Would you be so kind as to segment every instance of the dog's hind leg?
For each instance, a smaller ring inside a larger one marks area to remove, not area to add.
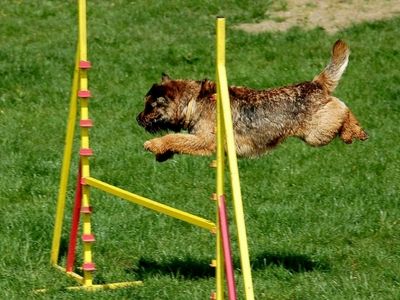
[[[307,124],[300,137],[309,144],[313,146],[322,146],[328,144],[338,134],[342,141],[348,144],[352,143],[353,139],[357,139],[363,141],[367,139],[368,137],[367,133],[362,129],[354,115],[344,103],[335,97],[330,97],[329,102],[322,108],[314,114],[312,119]]]
[[[359,123],[353,113],[349,110],[348,111],[345,118],[341,128],[339,132],[339,136],[345,143],[350,144],[352,143],[353,139],[357,139],[363,141],[367,139],[368,139],[368,135],[361,127]]]
[[[329,101],[320,109],[314,113],[312,119],[307,122],[301,129],[301,134],[298,136],[301,138],[307,143],[312,146],[322,146],[327,144],[333,140],[343,126],[343,123],[347,116],[349,111],[345,104],[338,99],[334,97],[330,97]]]

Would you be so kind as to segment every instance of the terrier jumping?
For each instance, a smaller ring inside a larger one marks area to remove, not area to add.
[[[298,137],[311,146],[322,146],[328,144],[337,136],[345,143],[350,144],[354,140],[365,140],[369,137],[361,127],[355,116],[346,105],[332,94],[347,66],[350,53],[348,46],[339,39],[333,46],[331,60],[324,70],[311,81],[278,88],[259,90],[238,86],[229,86],[229,91],[237,156],[242,157],[255,157],[261,155],[274,148],[288,137]],[[175,154],[210,155],[216,150],[216,83],[208,80],[197,81],[193,80],[173,80],[167,75],[163,74],[161,83],[153,85],[146,95],[144,109],[137,117],[138,123],[151,133],[162,131],[172,131],[176,132],[149,140],[144,143],[144,148],[155,154],[157,161],[165,161]],[[184,130],[188,133],[177,133]]]

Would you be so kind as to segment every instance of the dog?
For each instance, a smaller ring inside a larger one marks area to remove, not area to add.
[[[337,136],[345,143],[349,144],[356,140],[365,141],[368,136],[350,109],[340,100],[332,95],[348,63],[350,52],[349,48],[345,42],[338,40],[333,47],[330,61],[323,71],[311,81],[272,89],[258,90],[240,86],[229,86],[229,92],[237,156],[242,157],[257,157],[274,148],[288,137],[297,137],[312,146],[323,146],[329,143]],[[206,79],[201,81],[189,80],[173,80],[167,75],[163,73],[161,83],[153,85],[145,96],[145,104],[144,109],[137,117],[137,122],[149,132],[170,131],[176,132],[149,140],[144,143],[145,150],[152,152],[160,162],[169,159],[175,154],[204,155],[211,155],[216,149],[216,83]],[[180,133],[183,129],[186,133]]]

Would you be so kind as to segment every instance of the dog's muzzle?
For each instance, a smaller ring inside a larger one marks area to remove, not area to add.
[[[140,112],[136,118],[138,124],[143,127],[146,128],[146,124],[143,120],[143,112],[141,112],[141,114]]]
[[[158,119],[154,120],[146,121],[146,119],[143,112],[141,112],[137,117],[136,119],[139,125],[143,127],[147,131],[151,133],[154,133],[163,129],[162,125],[162,121]]]

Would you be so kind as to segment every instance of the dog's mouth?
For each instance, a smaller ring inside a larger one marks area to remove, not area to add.
[[[161,131],[165,130],[163,124],[164,123],[160,120],[154,120],[148,123],[145,123],[142,125],[145,129],[148,132],[153,134],[158,132]]]
[[[171,124],[160,118],[149,121],[144,120],[144,119],[140,113],[137,118],[137,121],[139,125],[143,127],[146,131],[153,134],[162,131],[168,131],[170,130],[175,132],[179,132],[181,130],[178,126]]]
[[[163,121],[162,123],[161,119],[157,119],[149,121],[144,120],[144,119],[142,116],[142,114],[139,114],[136,119],[139,125],[143,127],[147,131],[151,133],[155,133],[161,130],[162,126]]]

